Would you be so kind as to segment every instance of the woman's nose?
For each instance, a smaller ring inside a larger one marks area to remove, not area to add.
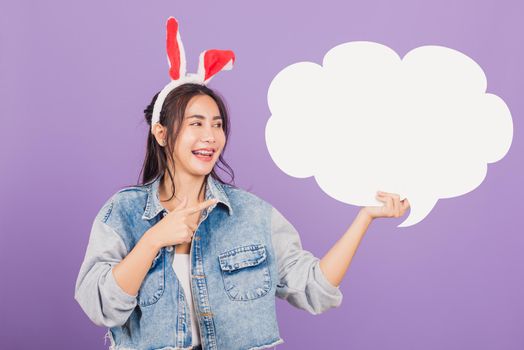
[[[210,136],[211,137],[206,137],[202,139],[202,142],[206,142],[215,143],[215,141],[214,137]]]
[[[203,132],[202,139],[203,142],[215,142],[215,139],[212,130],[205,128],[207,129]]]

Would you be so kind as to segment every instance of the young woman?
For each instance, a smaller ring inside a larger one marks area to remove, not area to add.
[[[162,90],[145,110],[145,116],[151,130],[148,137],[142,184],[124,188],[110,197],[95,216],[86,253],[75,285],[75,297],[84,311],[95,324],[107,327],[112,349],[187,349],[226,350],[265,349],[281,343],[275,312],[275,297],[283,298],[296,307],[316,315],[341,304],[342,298],[339,285],[368,226],[375,217],[401,217],[410,205],[407,200],[400,201],[397,194],[381,193],[376,197],[386,205],[380,207],[365,207],[360,210],[354,222],[321,260],[302,248],[298,233],[279,211],[257,196],[222,181],[215,170],[222,162],[234,178],[232,170],[222,158],[229,132],[229,119],[226,107],[221,98],[204,84],[176,81],[184,70],[178,65],[172,77],[178,86]],[[219,71],[213,59],[224,53],[213,52],[210,62],[204,60],[201,81],[208,77],[208,70]],[[168,32],[177,37],[177,23],[171,18],[168,23]],[[171,62],[181,64],[180,56],[170,55]],[[178,50],[182,46],[179,41],[174,47]],[[234,56],[225,52],[226,60]]]
[[[373,219],[379,217],[400,217],[409,205],[407,200],[399,201],[397,194],[381,193],[376,197],[386,204],[382,207],[363,207],[347,231],[321,260],[302,248],[298,234],[292,225],[271,205],[252,194],[225,183],[216,175],[215,168],[226,146],[229,124],[227,110],[221,98],[207,87],[197,84],[184,84],[172,91],[166,98],[160,124],[148,138],[142,185],[125,188],[113,195],[100,210],[94,222],[85,258],[77,280],[75,298],[94,323],[111,328],[108,333],[113,349],[260,349],[274,346],[283,342],[279,335],[275,312],[275,296],[285,299],[293,305],[316,315],[341,303],[342,295],[338,287],[364,234]],[[145,112],[147,122],[151,123],[152,102]]]

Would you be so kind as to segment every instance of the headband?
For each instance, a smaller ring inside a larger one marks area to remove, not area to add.
[[[165,99],[172,90],[181,85],[187,83],[194,83],[204,85],[208,83],[215,74],[223,70],[231,70],[235,59],[234,51],[213,49],[203,51],[200,55],[198,69],[197,73],[186,73],[186,61],[185,54],[178,27],[178,23],[175,18],[169,17],[166,24],[167,30],[166,48],[169,67],[169,74],[171,78],[171,82],[164,87],[158,95],[154,105],[151,124],[151,132],[153,132],[154,125],[159,122],[161,110]]]

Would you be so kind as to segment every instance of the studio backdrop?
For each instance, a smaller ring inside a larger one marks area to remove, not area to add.
[[[341,284],[342,304],[316,316],[277,298],[278,325],[283,342],[277,349],[435,349],[524,349],[524,238],[522,229],[524,178],[522,131],[524,61],[522,3],[516,0],[368,1],[157,1],[153,2],[105,1],[74,2],[56,1],[3,1],[0,7],[0,102],[2,125],[0,144],[0,265],[1,285],[0,349],[105,349],[110,345],[105,336],[107,330],[92,323],[74,299],[75,283],[84,256],[93,220],[103,204],[119,189],[138,184],[149,131],[143,112],[155,94],[169,81],[165,47],[166,19],[173,15],[180,24],[188,72],[197,72],[199,54],[206,49],[232,49],[235,54],[234,67],[207,84],[226,100],[232,128],[223,156],[234,171],[234,180],[219,169],[224,179],[272,204],[291,222],[300,235],[303,248],[320,258],[344,235],[362,207],[382,205],[373,195],[380,189],[410,200],[410,209],[403,217],[373,220]]]

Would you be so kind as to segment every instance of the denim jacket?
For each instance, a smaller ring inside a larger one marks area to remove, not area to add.
[[[302,248],[298,233],[279,211],[252,193],[223,184],[208,175],[205,199],[218,198],[217,203],[203,210],[198,227],[194,234],[190,251],[190,278],[193,302],[199,326],[202,349],[209,350],[264,349],[282,343],[276,319],[275,296],[286,300],[296,307],[317,314],[341,304],[342,296],[340,289],[330,284],[320,269],[318,258]],[[192,349],[191,320],[184,291],[172,267],[175,251],[171,246],[159,250],[136,296],[129,295],[115,281],[112,270],[132,249],[145,232],[167,214],[159,201],[158,188],[161,177],[148,184],[124,188],[109,198],[95,217],[86,253],[75,285],[75,298],[85,313],[95,324],[109,328],[107,335],[111,342],[110,349]]]

